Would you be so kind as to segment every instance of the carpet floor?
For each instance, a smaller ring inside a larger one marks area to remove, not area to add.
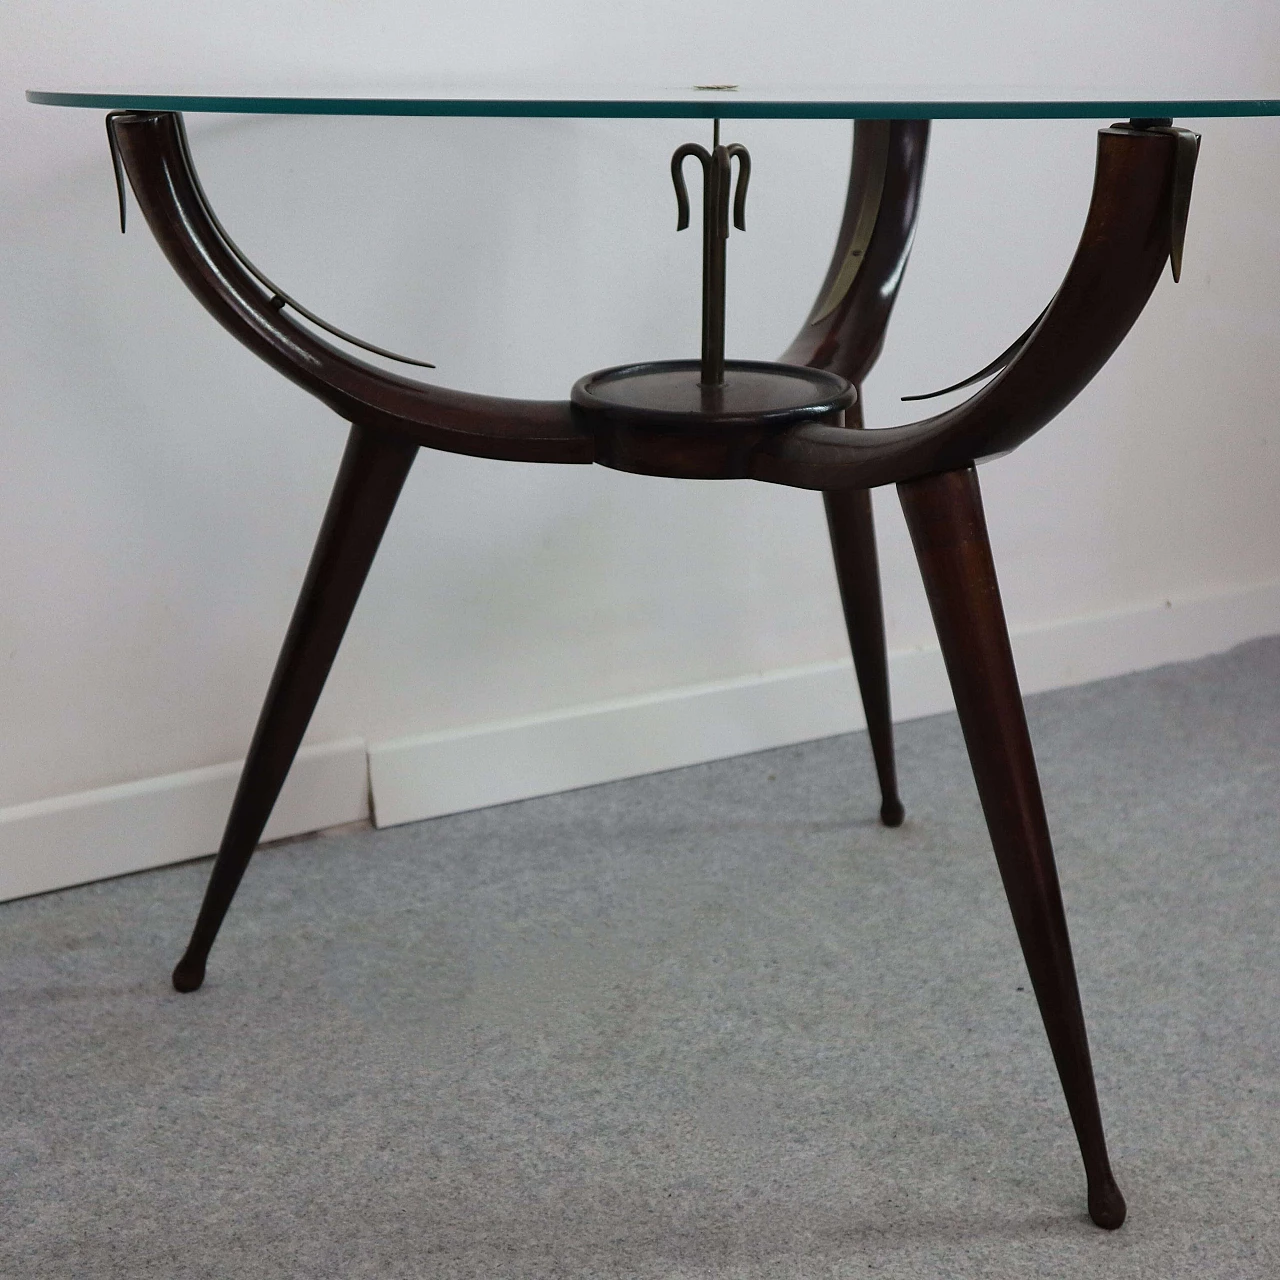
[[[907,824],[883,830],[865,736],[856,734],[388,830],[335,833],[266,849],[252,864],[197,995],[179,997],[168,984],[208,874],[207,860],[0,906],[0,1274],[13,1278],[502,1277],[1277,1277],[1280,1266],[1280,639],[1211,658],[1031,698],[1028,705],[1058,856],[1114,1168],[1130,1205],[1127,1225],[1111,1234],[1090,1225],[1076,1145],[1000,886],[954,715],[907,723],[897,731]]]

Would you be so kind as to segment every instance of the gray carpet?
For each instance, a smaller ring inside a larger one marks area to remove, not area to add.
[[[953,716],[899,727],[906,827],[881,829],[865,739],[854,735],[381,832],[357,831],[279,846],[256,858],[215,951],[204,990],[183,998],[167,986],[209,868],[193,864],[0,906],[0,1273],[7,1277],[1031,1277],[1274,1277],[1280,1274],[1280,858],[1280,641],[1261,641],[1216,658],[1032,698],[1029,707],[1059,858],[1113,1159],[1131,1214],[1117,1234],[1089,1225],[1075,1143],[1004,902]]]

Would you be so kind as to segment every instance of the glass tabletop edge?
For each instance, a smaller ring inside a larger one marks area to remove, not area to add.
[[[704,101],[615,99],[375,98],[149,94],[27,90],[26,99],[33,104],[91,109],[236,114],[447,116],[526,118],[588,118],[931,119],[1089,119],[1151,117],[1231,117],[1280,115],[1280,99],[1080,100],[971,101],[923,100],[838,100],[826,101],[734,99],[726,95]]]

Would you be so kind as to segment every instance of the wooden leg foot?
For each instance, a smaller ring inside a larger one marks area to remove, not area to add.
[[[189,993],[199,989],[204,981],[207,951],[203,954],[189,950],[174,968],[172,976],[173,987],[180,993]]]
[[[899,492],[921,569],[1002,880],[1078,1139],[1088,1180],[1090,1217],[1101,1227],[1114,1228],[1123,1222],[1126,1208],[1110,1169],[1065,916],[1045,812],[987,535],[976,471],[972,467],[899,485]]]
[[[334,489],[249,751],[221,845],[187,951],[173,973],[173,986],[182,993],[197,990],[203,981],[207,956],[277,799],[318,700],[377,549],[418,447],[397,434],[357,425],[352,428]]]
[[[1088,1205],[1090,1218],[1098,1227],[1109,1230],[1115,1230],[1124,1223],[1127,1212],[1126,1201],[1108,1170],[1106,1177],[1090,1184],[1088,1194]]]
[[[823,495],[841,599],[868,728],[868,733],[882,796],[880,819],[887,827],[900,827],[905,814],[898,792],[895,762],[882,602],[870,494],[865,490],[828,491]]]

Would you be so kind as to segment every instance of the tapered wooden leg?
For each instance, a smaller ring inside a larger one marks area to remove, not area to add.
[[[1041,793],[987,535],[976,471],[972,467],[899,485],[900,496],[921,569],[985,815],[1016,928],[1078,1138],[1087,1175],[1089,1215],[1099,1227],[1116,1228],[1124,1221],[1126,1206],[1110,1169],[1062,900]]]
[[[870,742],[882,796],[881,821],[889,827],[899,827],[904,817],[896,776],[883,613],[870,493],[866,490],[828,491],[823,495],[844,615],[867,723]]]
[[[261,712],[222,841],[190,943],[172,976],[175,989],[187,993],[203,983],[207,956],[279,794],[316,705],[379,544],[419,446],[382,429],[354,425],[351,432],[304,583]]]

